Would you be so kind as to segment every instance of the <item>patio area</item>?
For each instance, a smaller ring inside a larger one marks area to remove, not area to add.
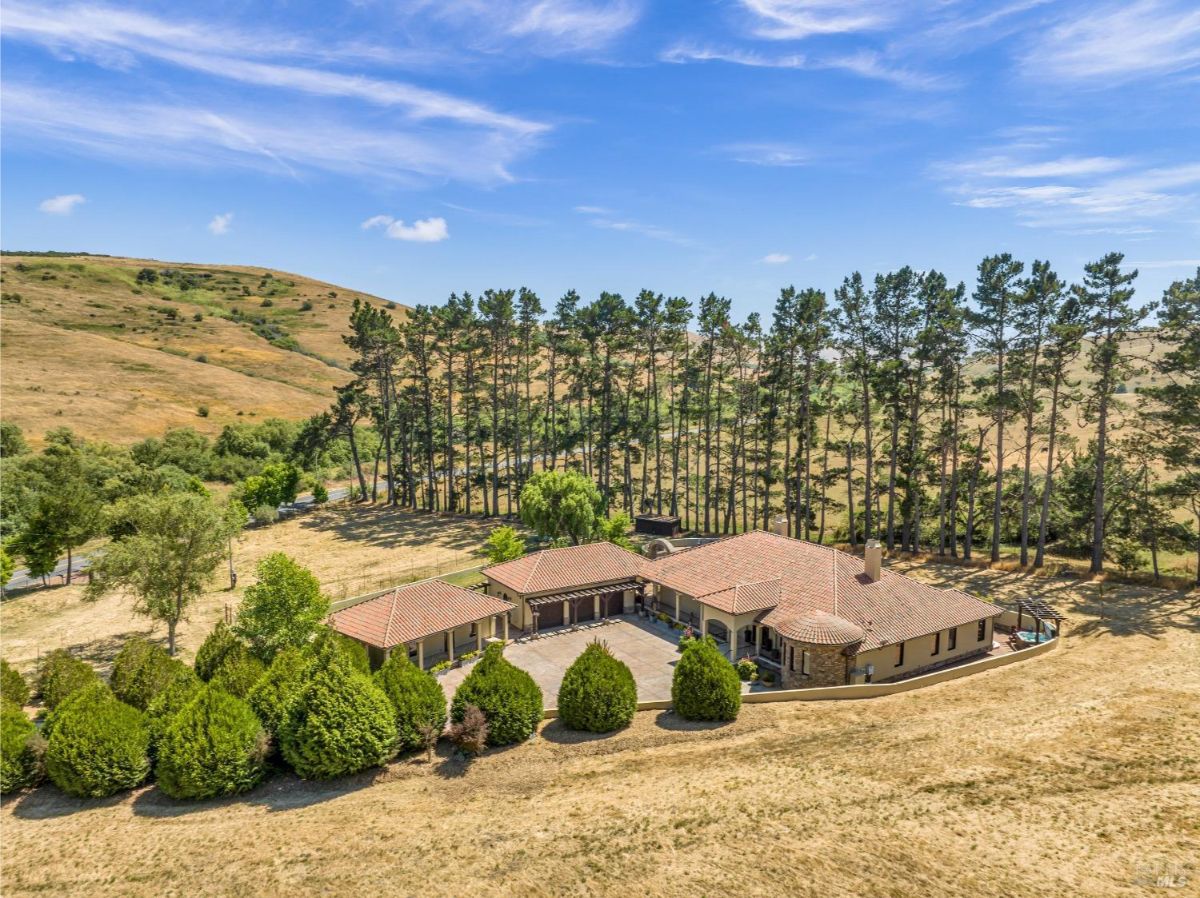
[[[567,628],[545,631],[535,638],[526,637],[507,645],[504,656],[515,665],[530,673],[542,690],[546,707],[556,707],[559,688],[565,671],[591,641],[598,640],[605,642],[614,655],[628,665],[637,684],[639,701],[669,700],[675,663],[679,657],[674,639],[676,632],[624,615]],[[470,670],[469,666],[441,673],[439,679],[449,699]]]

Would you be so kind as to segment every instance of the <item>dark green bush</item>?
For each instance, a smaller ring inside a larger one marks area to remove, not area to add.
[[[151,740],[151,754],[155,755],[164,735],[178,712],[191,700],[204,684],[191,669],[184,666],[182,672],[165,687],[148,705],[146,713]]]
[[[693,643],[685,649],[675,669],[672,687],[672,699],[675,712],[685,719],[699,721],[730,721],[736,719],[741,706],[741,685],[736,669],[722,653],[711,638],[704,638]]]
[[[430,726],[440,732],[445,726],[447,717],[445,693],[436,679],[410,662],[403,646],[396,649],[374,676],[375,682],[387,696],[396,712],[398,741],[400,750],[413,750],[425,746],[423,730]]]
[[[43,773],[43,761],[45,745],[34,724],[19,706],[4,700],[0,705],[0,794],[5,794],[35,785],[40,780]]]
[[[43,701],[47,708],[54,709],[78,690],[101,682],[100,677],[92,667],[85,662],[76,658],[64,649],[58,649],[49,653],[44,659],[40,668],[38,686]]]
[[[110,681],[110,685],[117,699],[141,710],[146,710],[152,701],[160,692],[177,679],[193,674],[182,662],[170,657],[162,646],[139,637],[127,641],[116,657]]]
[[[368,652],[363,644],[327,626],[322,626],[312,644],[315,652],[320,653],[328,643],[338,648],[351,664],[352,668],[361,673],[371,674]]]
[[[396,737],[395,713],[386,695],[365,675],[353,669],[346,657],[332,645],[327,645],[315,659],[311,672],[282,729],[281,746],[283,757],[302,778],[321,779],[352,774],[383,763],[395,753]]]
[[[30,689],[23,676],[12,666],[6,660],[0,659],[0,701],[10,702],[19,706],[28,704],[30,696]]]
[[[194,669],[200,679],[206,682],[211,679],[227,654],[243,644],[224,621],[220,621],[212,630],[198,649],[194,663]]]
[[[252,709],[277,743],[280,732],[301,690],[312,662],[311,653],[294,647],[286,647],[278,652],[271,664],[249,693],[247,699]]]
[[[475,705],[483,712],[488,724],[488,744],[493,747],[525,741],[533,734],[544,713],[542,692],[531,676],[513,665],[502,656],[503,647],[496,642],[487,648],[481,661],[476,664],[456,691],[451,706],[451,717],[455,723],[462,723],[467,705]]]
[[[159,744],[156,772],[158,784],[167,795],[180,799],[202,799],[245,792],[257,785],[264,776],[269,739],[262,725],[246,702],[221,690],[213,680],[176,714]]]
[[[635,680],[627,665],[613,656],[605,644],[598,641],[590,643],[566,671],[558,695],[559,716],[565,726],[571,729],[602,733],[626,727],[632,720],[637,708],[637,692]]]
[[[150,735],[144,715],[136,709],[117,700],[105,684],[97,683],[78,691],[56,709],[47,724],[49,734],[46,755],[46,770],[51,780],[63,791],[79,797],[103,797],[137,786],[145,780],[150,771],[149,747]]]
[[[265,672],[266,668],[262,661],[252,655],[247,647],[239,643],[235,648],[227,652],[209,681],[226,692],[241,699],[245,698]]]

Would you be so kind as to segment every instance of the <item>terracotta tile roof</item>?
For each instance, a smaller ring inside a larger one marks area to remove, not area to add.
[[[750,599],[735,613],[735,599],[752,586],[761,593],[761,584],[779,580],[779,601],[759,620],[788,637],[803,641],[805,637],[821,636],[838,644],[854,631],[862,631],[855,651],[873,649],[1000,614],[995,607],[956,590],[944,590],[885,569],[875,583],[866,577],[862,558],[827,547],[762,531],[754,531],[676,552],[645,563],[641,576],[734,614],[755,609]],[[842,620],[846,625],[813,615],[816,611]]]
[[[482,572],[493,580],[521,594],[530,594],[573,589],[609,582],[634,579],[647,561],[641,556],[606,541],[582,545],[543,550],[515,560],[485,567]]]
[[[508,611],[514,607],[511,603],[484,593],[455,586],[440,580],[432,580],[399,587],[391,592],[335,612],[331,616],[331,626],[341,633],[380,648],[390,648]]]

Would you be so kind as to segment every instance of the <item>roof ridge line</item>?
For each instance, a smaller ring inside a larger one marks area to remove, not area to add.
[[[541,550],[535,554],[535,559],[533,567],[523,583],[521,592],[526,592],[529,585],[540,564],[544,552],[549,550]]]
[[[395,621],[396,608],[399,597],[400,589],[399,586],[392,590],[391,598],[391,602],[385,627],[384,636],[385,640],[390,642],[392,634],[394,619]]]

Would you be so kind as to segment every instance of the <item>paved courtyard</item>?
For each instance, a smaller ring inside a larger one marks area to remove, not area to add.
[[[614,655],[629,666],[637,684],[639,701],[670,700],[674,666],[679,657],[675,640],[677,632],[630,617],[617,617],[578,626],[547,631],[536,638],[524,638],[505,647],[505,658],[530,673],[543,691],[546,707],[556,707],[558,691],[565,671],[591,641],[598,639],[606,643]],[[446,672],[439,677],[448,700],[469,671],[469,667]]]

